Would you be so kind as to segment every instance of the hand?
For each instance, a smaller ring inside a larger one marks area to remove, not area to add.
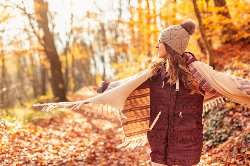
[[[99,86],[94,86],[92,87],[94,91],[97,91],[98,87]]]
[[[102,87],[98,86],[93,86],[92,88],[95,92],[100,93],[102,93]]]

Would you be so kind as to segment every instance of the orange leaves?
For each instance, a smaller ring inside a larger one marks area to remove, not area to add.
[[[16,122],[14,123],[10,123],[6,121],[6,126],[0,124],[0,132],[2,137],[0,137],[0,161],[5,165],[82,165],[108,165],[106,164],[115,165],[144,165],[149,158],[145,152],[145,148],[131,154],[129,154],[125,149],[117,149],[116,147],[121,141],[121,131],[118,131],[118,125],[105,120],[101,120],[87,119],[78,114],[73,113],[71,114],[67,114],[63,117],[55,117],[51,119],[35,122],[32,124],[21,125]],[[135,155],[132,159],[129,155],[131,156]]]
[[[230,70],[231,72],[231,74],[235,74],[237,76],[241,77],[246,78],[246,75],[248,75],[250,67],[250,63],[249,56],[250,49],[249,44],[239,43],[236,43],[232,44],[228,44],[223,46],[219,48],[215,51],[214,62],[216,65],[216,69],[221,70]],[[243,74],[246,73],[246,74],[244,77]]]
[[[222,109],[218,110],[214,110],[209,113],[210,117],[205,117],[204,132],[205,137],[210,135],[209,140],[205,140],[204,149],[203,147],[204,154],[202,157],[202,165],[222,164],[223,165],[246,165],[249,161],[250,157],[248,153],[249,153],[250,142],[249,121],[250,109],[244,109],[239,105],[234,104],[230,106],[228,105],[225,107],[232,107],[227,112],[223,111]],[[216,125],[210,126],[206,125],[207,123],[211,123],[212,119],[215,123],[216,120]],[[223,140],[221,136],[227,132],[226,139]],[[210,141],[210,145],[214,144],[211,149],[208,147]],[[222,119],[221,114],[224,114]]]
[[[12,123],[6,122],[6,126],[0,125],[0,130],[1,134],[0,141],[0,159],[4,165],[79,165],[126,165],[130,166],[137,165],[149,165],[150,158],[147,152],[149,148],[148,145],[137,149],[133,151],[128,151],[124,149],[117,149],[116,146],[121,143],[122,133],[118,125],[105,120],[92,119],[88,119],[78,114],[73,113],[60,117],[55,117],[52,119],[40,121],[33,124],[21,125],[17,123]],[[240,132],[241,133],[236,133],[225,142],[216,146],[215,148],[204,151],[199,166],[216,164],[219,165],[231,164],[232,165],[244,165],[249,157],[250,152],[244,143],[244,137],[248,133]],[[235,113],[236,118],[240,118],[239,112],[235,111],[229,114],[233,117]]]

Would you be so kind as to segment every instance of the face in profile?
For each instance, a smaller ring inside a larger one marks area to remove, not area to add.
[[[161,58],[167,58],[167,54],[168,56],[167,51],[164,44],[162,44],[164,43],[160,41],[156,44],[156,48],[158,52],[158,57]]]

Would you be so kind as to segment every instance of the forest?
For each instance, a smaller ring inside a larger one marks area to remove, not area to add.
[[[106,119],[93,118],[81,111],[70,111],[66,109],[57,109],[50,112],[37,111],[31,106],[36,103],[75,101],[86,99],[96,94],[93,87],[98,86],[105,80],[112,81],[122,79],[137,73],[147,68],[151,61],[157,58],[157,51],[155,47],[158,41],[158,33],[168,26],[179,24],[184,20],[192,18],[197,23],[198,27],[190,39],[187,51],[194,53],[197,59],[210,65],[216,70],[230,74],[250,80],[250,0],[125,0],[52,0],[0,0],[0,126],[0,164],[5,165],[130,165],[150,165],[149,146],[139,147],[132,151],[115,148],[121,142],[122,134],[119,122]],[[204,143],[201,160],[198,165],[250,165],[250,109],[229,101],[209,111],[204,111],[202,116],[204,125],[203,136]]]

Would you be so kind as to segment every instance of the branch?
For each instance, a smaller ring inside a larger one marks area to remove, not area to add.
[[[4,5],[2,6],[7,8],[8,7],[16,9],[18,9],[26,16],[27,16],[28,19],[32,30],[35,35],[37,38],[39,42],[42,46],[44,46],[44,42],[42,38],[40,37],[39,33],[35,30],[35,26],[33,25],[32,21],[36,21],[36,20],[32,15],[32,14],[27,12],[26,7],[25,9],[24,1],[20,2],[22,3],[22,7],[12,2],[8,2],[12,5]]]

